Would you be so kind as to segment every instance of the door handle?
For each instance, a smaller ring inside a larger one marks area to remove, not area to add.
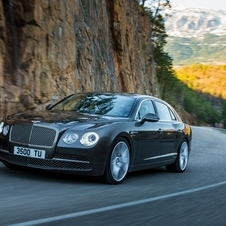
[[[179,129],[178,128],[177,133],[182,133],[182,131],[183,130]]]
[[[163,131],[160,127],[158,131],[160,135],[161,134],[162,134]]]

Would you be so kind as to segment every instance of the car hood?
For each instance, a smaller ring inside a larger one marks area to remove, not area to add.
[[[94,128],[100,127],[109,124],[113,123],[117,121],[124,121],[129,119],[118,118],[106,116],[89,115],[85,114],[80,114],[76,112],[70,111],[27,111],[29,112],[17,113],[13,114],[7,117],[7,123],[11,124],[18,123],[27,123],[46,124],[46,123],[54,125],[57,127],[68,128],[76,126],[74,125],[76,124],[77,129]]]
[[[98,116],[90,115],[80,114],[76,112],[68,111],[69,112],[57,111],[28,111],[30,112],[16,113],[11,115],[7,117],[7,121],[34,122],[39,123],[37,122],[52,123],[61,123],[80,122],[85,122],[90,121],[103,120],[102,116]]]

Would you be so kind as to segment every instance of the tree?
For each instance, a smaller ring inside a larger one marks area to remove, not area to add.
[[[225,129],[226,127],[226,101],[223,106],[222,113],[222,119],[224,126]]]
[[[152,77],[152,83],[153,95],[157,95],[157,93],[162,92],[159,94],[163,93],[163,89],[160,90],[162,91],[158,91],[156,86],[154,85],[158,82],[155,80],[160,80],[163,87],[164,85],[164,81],[167,81],[169,77],[173,78],[172,60],[167,53],[164,52],[164,47],[167,42],[166,41],[167,35],[165,30],[165,26],[164,19],[162,15],[162,11],[167,8],[170,8],[171,6],[168,0],[154,0],[150,2],[150,6],[146,8],[146,11],[149,15],[151,22],[151,38],[152,42],[151,55]]]
[[[144,5],[147,0],[138,0],[138,2],[141,6],[142,5],[143,8],[144,6]]]

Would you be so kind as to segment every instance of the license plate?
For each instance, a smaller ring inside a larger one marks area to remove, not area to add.
[[[34,149],[21,147],[15,146],[14,147],[14,154],[17,155],[30,157],[44,159],[45,157],[45,150]]]

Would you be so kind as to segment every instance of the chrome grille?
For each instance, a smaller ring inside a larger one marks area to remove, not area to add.
[[[49,147],[49,148],[53,147],[53,146],[56,141],[58,134],[58,130],[55,129],[50,127],[41,125],[23,124],[16,124],[12,126],[10,136],[10,142],[13,142],[26,145],[42,147]]]
[[[12,126],[11,131],[10,137],[10,141],[19,143],[24,144],[28,144],[29,142],[30,135],[32,130],[32,125],[20,124],[16,124]]]

